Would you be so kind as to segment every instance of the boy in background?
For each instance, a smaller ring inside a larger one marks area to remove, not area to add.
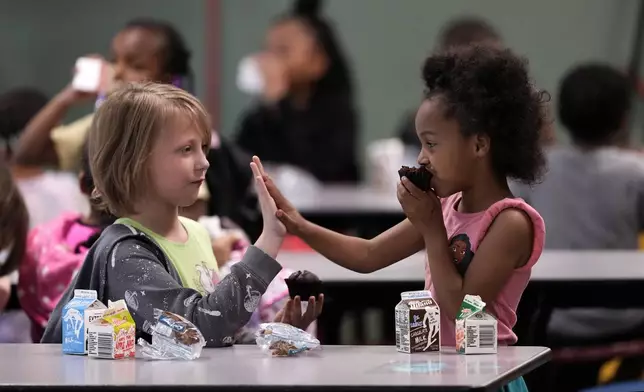
[[[644,228],[644,159],[640,153],[624,149],[624,142],[628,140],[627,119],[631,106],[631,88],[627,77],[608,65],[591,63],[577,66],[564,77],[560,87],[558,99],[558,114],[571,139],[571,145],[553,147],[547,150],[548,171],[542,183],[532,188],[513,183],[513,195],[523,198],[541,214],[546,223],[546,249],[584,250],[637,250],[639,232]],[[592,309],[554,310],[548,328],[549,346],[556,348],[608,344],[641,338],[644,325],[644,311],[639,309]],[[595,377],[601,361],[586,361],[565,371],[566,379],[582,382]],[[574,388],[586,386],[576,384]]]

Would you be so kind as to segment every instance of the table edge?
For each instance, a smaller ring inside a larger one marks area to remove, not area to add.
[[[552,350],[547,347],[541,347],[546,349],[534,357],[535,360],[526,364],[519,366],[506,372],[496,380],[482,387],[473,388],[474,391],[496,391],[509,382],[512,381],[520,376],[527,374],[549,362],[553,356]]]
[[[51,385],[7,384],[0,384],[0,391],[35,391],[46,390],[50,392],[68,391],[81,392],[121,392],[134,390],[139,391],[174,392],[178,389],[187,389],[191,391],[205,392],[220,391],[250,392],[265,391],[269,392],[282,391],[325,392],[331,388],[336,392],[365,392],[369,391],[384,392],[416,392],[420,390],[434,390],[434,387],[426,385],[403,385],[399,386],[383,385],[270,385],[253,384],[245,385],[223,385],[219,386],[207,385],[124,385]],[[532,347],[544,349],[532,357],[533,361],[507,371],[491,382],[481,385],[468,384],[436,387],[442,391],[496,391],[509,382],[520,376],[528,373],[550,361],[553,354],[550,348],[538,346]]]

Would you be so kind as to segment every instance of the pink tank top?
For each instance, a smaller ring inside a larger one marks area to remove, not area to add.
[[[519,209],[525,212],[532,220],[534,227],[534,241],[532,253],[527,263],[514,271],[494,302],[487,304],[487,308],[498,319],[498,345],[510,345],[516,343],[517,338],[512,329],[517,320],[516,313],[517,307],[523,292],[528,284],[532,268],[539,258],[543,250],[545,238],[545,224],[539,213],[521,199],[506,198],[490,206],[486,211],[470,214],[458,212],[457,207],[462,195],[458,193],[442,200],[442,208],[444,221],[457,269],[463,276],[471,262],[477,249],[495,218],[502,211],[509,208]],[[450,346],[455,346],[455,322],[446,318],[445,313],[441,313],[441,345]],[[425,289],[431,290],[432,295],[436,295],[431,279],[428,262],[426,264],[426,270]]]

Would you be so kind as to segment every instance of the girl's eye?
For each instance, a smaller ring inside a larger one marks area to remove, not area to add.
[[[192,149],[191,146],[184,146],[181,150],[182,152],[187,153],[191,152]]]
[[[206,153],[207,153],[209,146],[207,144],[203,144],[201,147],[203,152]]]
[[[436,146],[436,143],[427,142],[426,145],[430,148],[432,148]]]

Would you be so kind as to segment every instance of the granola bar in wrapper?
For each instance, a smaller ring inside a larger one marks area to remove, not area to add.
[[[260,325],[260,329],[256,332],[256,343],[262,350],[269,353],[273,356],[293,356],[319,347],[320,343],[318,339],[314,338],[311,334],[291,325],[282,323],[266,323]]]
[[[202,349],[205,345],[205,340],[202,334],[194,324],[179,315],[169,312],[156,309],[154,311],[156,322],[151,328],[152,343],[151,344],[143,339],[139,339],[138,344],[143,347],[141,352],[144,358],[155,360],[192,360],[200,357]]]

